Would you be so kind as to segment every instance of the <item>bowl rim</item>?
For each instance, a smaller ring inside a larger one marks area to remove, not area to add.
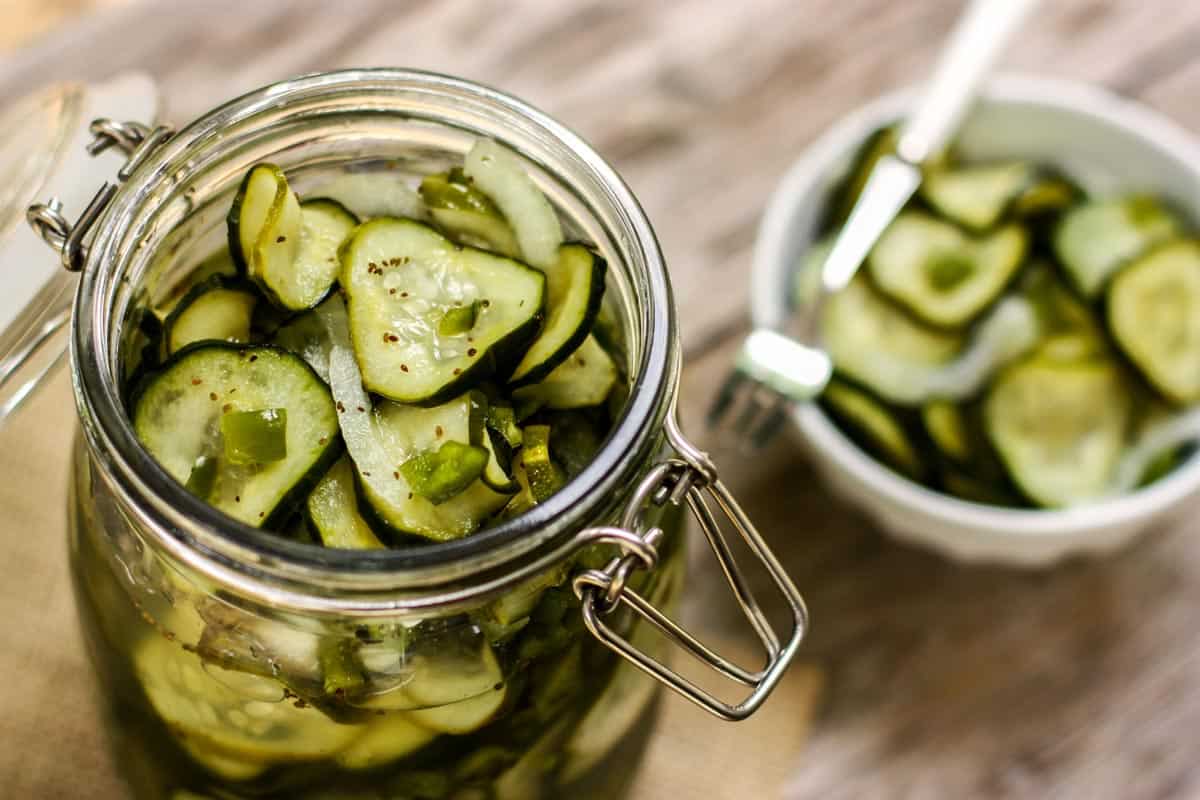
[[[813,402],[796,407],[791,418],[817,458],[830,460],[879,497],[969,529],[990,529],[1020,536],[1067,535],[1100,526],[1115,526],[1155,515],[1200,490],[1200,458],[1194,458],[1157,482],[1124,495],[1066,509],[1029,509],[1002,507],[967,501],[924,486],[892,471],[854,444]],[[832,169],[884,121],[897,118],[918,94],[918,86],[908,86],[875,98],[838,120],[810,145],[786,173],[770,197],[755,241],[750,292],[751,318],[754,326],[777,326],[786,312],[785,293],[779,290],[792,237],[792,216],[800,200],[814,191],[827,192]],[[980,101],[1045,106],[1092,118],[1098,124],[1117,129],[1146,145],[1188,165],[1200,184],[1200,143],[1174,121],[1144,105],[1099,86],[1077,81],[1008,72],[991,78],[980,93]]]

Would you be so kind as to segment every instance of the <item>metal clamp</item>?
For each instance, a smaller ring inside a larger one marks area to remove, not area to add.
[[[78,272],[82,270],[87,254],[86,237],[114,196],[120,183],[124,182],[156,149],[173,135],[173,129],[167,126],[159,126],[153,129],[136,122],[118,123],[104,117],[91,122],[90,130],[94,137],[87,147],[88,154],[95,156],[114,146],[126,154],[127,160],[117,173],[117,181],[104,183],[73,225],[64,216],[61,200],[53,196],[48,202],[31,205],[27,210],[27,221],[48,245],[59,253],[62,265],[67,271]]]
[[[757,710],[773,690],[792,661],[808,628],[808,613],[801,595],[735,500],[721,482],[708,456],[683,437],[672,414],[666,424],[666,437],[679,456],[654,466],[637,486],[622,515],[619,527],[592,528],[585,532],[588,539],[616,544],[623,552],[601,569],[586,570],[574,576],[573,587],[582,604],[582,614],[587,628],[610,649],[690,701],[724,720],[744,720]],[[634,571],[654,569],[658,561],[658,547],[665,533],[657,526],[645,530],[642,519],[648,507],[686,502],[699,524],[742,611],[764,647],[767,662],[760,670],[748,671],[715,652],[629,587],[628,580]],[[624,605],[694,657],[729,679],[752,689],[750,694],[735,704],[726,703],[638,648],[604,621],[606,617]],[[709,503],[711,499],[764,567],[787,602],[792,615],[792,630],[786,642],[781,642],[749,588]]]

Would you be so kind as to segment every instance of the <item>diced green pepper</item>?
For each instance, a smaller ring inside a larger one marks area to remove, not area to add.
[[[366,681],[355,652],[356,641],[348,638],[322,640],[319,652],[319,658],[325,695],[342,698],[361,689]]]
[[[225,455],[230,462],[237,464],[269,463],[285,459],[287,455],[286,429],[287,413],[285,407],[227,413],[221,417],[221,430],[224,440]]]
[[[201,455],[195,462],[185,485],[187,490],[201,499],[207,499],[211,493],[216,481],[217,471],[217,457],[209,455]]]
[[[426,205],[432,208],[461,210],[484,214],[503,219],[503,214],[495,203],[489,196],[473,186],[460,168],[454,168],[448,173],[442,173],[426,176],[420,184],[419,192]]]
[[[470,331],[475,325],[479,308],[479,302],[474,302],[468,305],[453,307],[445,312],[438,325],[438,332],[440,336],[451,336],[464,334]]]
[[[441,504],[463,491],[480,477],[490,456],[484,448],[448,440],[436,450],[428,450],[411,457],[400,466],[400,471],[415,493],[435,504]]]
[[[547,425],[529,425],[523,431],[524,446],[522,452],[522,460],[534,499],[538,502],[543,502],[561,488],[565,482],[561,469],[552,461],[549,447],[551,428]]]

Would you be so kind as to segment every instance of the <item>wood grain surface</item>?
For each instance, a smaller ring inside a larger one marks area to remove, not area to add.
[[[1200,796],[1200,534],[1191,520],[1156,533],[1121,555],[1032,574],[954,564],[883,538],[862,515],[830,498],[792,446],[782,440],[754,460],[716,449],[717,463],[808,596],[814,625],[803,659],[762,721],[724,726],[672,701],[635,795],[637,799],[880,798],[1184,798]],[[553,114],[589,139],[631,183],[656,227],[672,270],[687,359],[681,400],[685,426],[709,447],[698,418],[746,326],[747,275],[755,230],[765,200],[783,170],[826,126],[868,98],[922,77],[960,6],[939,0],[692,0],[688,2],[305,2],[223,1],[136,3],[77,20],[0,61],[0,100],[56,78],[99,79],[125,69],[145,69],[161,81],[172,120],[183,122],[242,90],[302,72],[347,66],[406,65],[459,74],[516,93]],[[62,481],[71,412],[67,383],[60,379],[17,428],[0,434],[0,498],[8,518],[8,563],[26,566],[0,582],[0,607],[12,622],[0,668],[0,795],[33,798],[122,796],[100,743],[74,631],[62,558]],[[1009,68],[1096,81],[1146,102],[1200,132],[1200,2],[1048,0],[1006,59]],[[715,572],[698,551],[688,619],[715,636],[735,640],[740,622],[730,608],[710,606]]]

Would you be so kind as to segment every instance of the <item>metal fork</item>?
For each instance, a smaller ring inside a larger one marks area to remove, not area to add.
[[[730,373],[719,390],[707,415],[709,427],[715,427],[732,414],[732,431],[739,440],[753,448],[763,446],[785,422],[793,403],[814,400],[825,388],[833,374],[833,361],[820,344],[819,323],[823,307],[829,297],[846,287],[881,235],[917,189],[922,177],[921,165],[940,151],[953,134],[974,97],[979,84],[1005,43],[1034,6],[1037,0],[971,0],[947,42],[921,100],[901,125],[894,154],[881,158],[874,167],[858,199],[821,269],[821,281],[813,299],[793,312],[781,330],[758,328],[745,338]]]

